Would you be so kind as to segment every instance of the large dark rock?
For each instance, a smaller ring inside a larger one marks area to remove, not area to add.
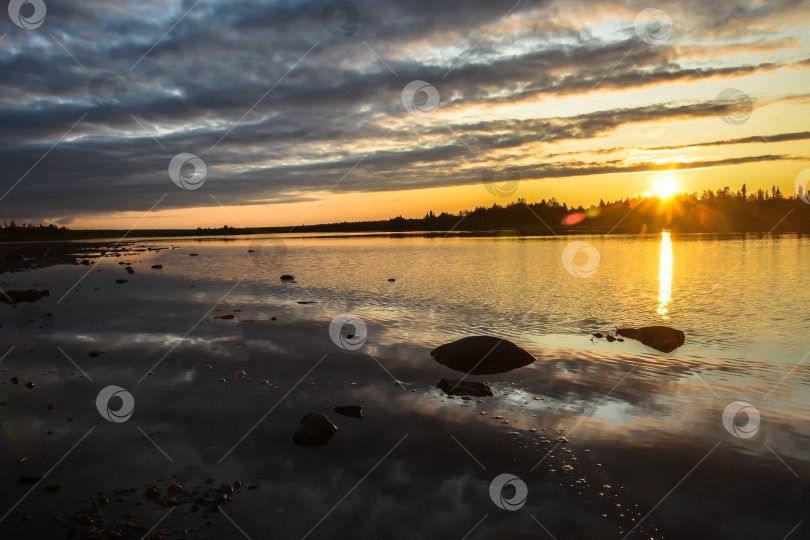
[[[665,326],[650,326],[639,328],[621,328],[617,329],[617,334],[627,338],[636,340],[652,348],[662,352],[669,353],[681,346],[685,341],[685,334],[681,331]]]
[[[490,336],[472,336],[439,346],[430,353],[438,362],[452,369],[471,374],[492,374],[503,373],[533,363],[536,359],[527,351],[507,340]]]
[[[301,425],[293,436],[293,441],[300,446],[311,447],[318,447],[327,444],[338,428],[329,419],[324,413],[309,413],[302,418]]]
[[[51,294],[51,291],[47,290],[42,290],[28,289],[30,290],[14,291],[6,291],[5,294],[0,293],[0,302],[7,304],[15,304],[23,302],[32,303],[37,301],[43,297]]]
[[[483,383],[457,380],[453,379],[442,379],[436,386],[449,395],[454,395],[477,397],[488,397],[494,395],[494,393],[489,385]]]

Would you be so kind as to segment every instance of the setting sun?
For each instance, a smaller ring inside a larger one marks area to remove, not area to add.
[[[655,184],[655,194],[662,198],[668,198],[677,193],[678,188],[676,180],[671,176],[666,176],[657,180]]]

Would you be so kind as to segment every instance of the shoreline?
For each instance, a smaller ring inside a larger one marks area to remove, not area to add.
[[[493,230],[489,231],[444,231],[324,233],[292,233],[288,235],[248,234],[184,236],[152,236],[128,238],[124,240],[117,238],[102,238],[47,240],[0,241],[0,274],[27,271],[60,264],[75,265],[83,264],[92,265],[95,259],[106,257],[118,257],[140,252],[176,249],[174,245],[163,247],[150,247],[146,244],[172,240],[180,242],[187,241],[201,242],[210,241],[243,241],[255,238],[300,239],[348,239],[371,238],[406,239],[427,238],[492,238],[503,239],[554,238],[571,236],[588,237],[637,237],[641,236],[659,238],[662,232],[667,232],[676,238],[711,239],[742,237],[755,234],[759,239],[766,236],[795,235],[801,237],[806,233],[794,231],[688,232],[663,231],[640,234],[613,231],[607,234],[592,230],[568,230],[554,234],[521,230]]]

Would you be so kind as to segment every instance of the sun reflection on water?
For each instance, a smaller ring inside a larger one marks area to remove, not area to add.
[[[662,319],[669,319],[667,306],[671,300],[672,270],[673,263],[672,244],[669,232],[662,232],[662,238],[659,267],[660,265],[659,280],[659,306],[657,310],[658,314],[662,316]]]

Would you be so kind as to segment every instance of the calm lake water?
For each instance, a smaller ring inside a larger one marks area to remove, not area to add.
[[[3,290],[47,288],[53,293],[33,304],[0,305],[0,420],[0,534],[4,538],[101,538],[116,523],[132,539],[161,532],[166,538],[311,538],[695,538],[774,539],[810,537],[810,326],[806,272],[810,264],[810,239],[804,236],[645,236],[641,237],[491,238],[356,237],[175,240],[136,242],[135,246],[174,248],[97,259],[94,266],[59,266],[0,276]],[[503,374],[470,376],[466,380],[489,383],[496,395],[468,400],[443,395],[435,383],[463,375],[435,362],[428,353],[437,346],[472,334],[505,337],[534,354],[536,363]],[[591,333],[659,323],[684,330],[687,343],[669,355],[632,341],[591,340]],[[325,447],[303,448],[290,441],[303,415],[323,411],[340,428]],[[132,394],[135,411],[125,422],[106,421],[95,406],[100,390],[113,384]],[[329,325],[340,314],[353,314],[367,325],[366,342],[357,350],[340,349],[330,338]],[[492,480],[505,472],[518,478],[500,492],[508,502],[524,483],[528,494],[522,508],[502,509],[490,493]],[[758,427],[743,412],[724,426],[723,413],[732,402],[745,402],[760,415]],[[339,405],[363,405],[365,418],[355,419],[332,412]],[[577,252],[565,249],[574,241],[589,244]],[[296,282],[281,282],[281,274],[294,274]],[[118,262],[132,262],[132,276]]]

